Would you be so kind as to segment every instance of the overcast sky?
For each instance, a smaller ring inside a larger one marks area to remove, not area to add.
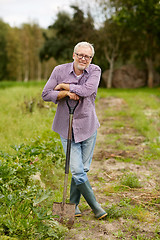
[[[66,12],[72,13],[72,9],[70,7],[71,4],[76,3],[79,1],[77,0],[0,0],[0,17],[4,22],[9,23],[11,27],[18,26],[18,27],[23,23],[30,23],[34,22],[39,24],[41,27],[46,28],[51,24],[53,23],[56,17],[57,12],[61,10],[68,11]]]

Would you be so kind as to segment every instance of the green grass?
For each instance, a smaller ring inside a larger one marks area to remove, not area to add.
[[[142,88],[140,89],[99,89],[98,94],[98,99],[103,98],[109,97],[114,97],[123,99],[123,104],[120,110],[119,109],[115,110],[111,108],[106,110],[104,113],[106,117],[117,117],[109,127],[116,129],[123,130],[124,125],[129,125],[129,127],[139,134],[145,137],[145,144],[150,148],[150,152],[146,152],[145,157],[152,160],[154,156],[155,159],[159,159],[160,155],[160,147],[159,149],[160,140],[159,136],[160,122],[160,90],[159,88],[147,89],[149,88]],[[118,148],[123,150],[127,150],[123,141],[120,141],[123,135],[123,131],[116,134],[114,134],[107,140],[108,134],[106,137],[106,142],[111,140],[113,145],[117,140],[118,144]],[[98,106],[98,101],[97,104]]]
[[[141,186],[141,185],[138,178],[135,174],[132,173],[124,175],[122,179],[121,180],[121,184],[127,186],[131,188],[140,188]]]
[[[110,219],[117,219],[121,217],[122,217],[125,219],[134,219],[132,220],[136,219],[141,222],[146,222],[149,218],[150,212],[142,207],[141,205],[134,204],[130,201],[132,200],[127,198],[122,198],[120,202],[117,204],[112,204],[112,206],[108,206],[106,210],[107,214],[108,212],[107,218]]]
[[[52,135],[54,138],[55,134],[51,131],[51,127],[55,112],[55,105],[52,103],[46,103],[43,105],[51,107],[48,109],[45,107],[40,108],[38,105],[41,101],[41,94],[43,87],[45,83],[39,83],[36,87],[35,82],[32,87],[30,82],[29,85],[24,84],[24,86],[22,85],[13,87],[5,88],[0,88],[0,111],[1,115],[0,120],[0,137],[1,141],[0,145],[0,149],[6,152],[13,151],[10,147],[12,145],[18,145],[22,143],[27,143],[39,136],[43,136]],[[27,105],[32,101],[34,102],[33,110],[31,113],[27,107]]]
[[[41,95],[45,82],[31,82],[27,83],[9,82],[0,82],[0,111],[1,115],[0,120],[0,148],[2,165],[6,163],[4,170],[4,176],[0,178],[1,182],[3,178],[6,189],[9,189],[13,183],[18,186],[23,178],[18,172],[22,173],[25,168],[25,174],[29,173],[26,179],[32,174],[29,164],[37,159],[35,173],[40,171],[40,177],[46,188],[46,196],[43,195],[44,189],[40,187],[40,184],[38,180],[30,184],[30,192],[27,184],[25,191],[29,191],[26,194],[27,198],[23,200],[25,205],[12,205],[9,212],[5,215],[4,222],[15,234],[10,233],[10,236],[15,237],[19,230],[25,235],[25,224],[34,225],[31,229],[35,230],[36,226],[40,226],[45,236],[45,230],[49,227],[40,224],[39,220],[35,221],[36,215],[43,219],[40,209],[34,209],[34,217],[30,210],[32,205],[37,200],[33,199],[32,187],[42,201],[40,203],[42,208],[51,213],[53,202],[61,202],[63,189],[64,163],[64,155],[58,134],[54,133],[51,128],[56,108],[55,104],[42,102]],[[135,135],[144,137],[144,143],[147,147],[144,154],[133,160],[132,156],[119,156],[115,154],[116,161],[139,163],[155,159],[159,159],[160,155],[159,138],[160,120],[159,122],[160,110],[159,106],[160,100],[160,93],[158,88],[152,89],[143,88],[141,89],[99,89],[96,101],[97,107],[99,98],[115,97],[120,98],[125,102],[120,109],[105,108],[104,117],[116,117],[113,122],[109,120],[109,127],[112,131],[103,137],[106,145],[118,151],[132,152],[135,148],[134,144],[126,144],[123,129],[125,126],[129,127],[128,132],[132,131]],[[116,219],[122,217],[131,221],[135,219],[143,222],[147,217],[149,212],[140,205],[132,204],[130,199],[122,199],[120,203],[114,204],[108,208],[108,220]],[[136,188],[141,187],[136,176],[128,173],[121,180],[120,184],[114,184],[104,191],[107,196],[125,191],[129,191],[129,188]],[[56,229],[58,235],[63,236],[66,231],[61,229],[52,222],[52,228]],[[22,219],[23,213],[21,206],[27,209],[29,216],[24,223]],[[105,179],[101,175],[98,179],[100,184],[105,183]],[[13,201],[16,196],[15,188],[9,197],[13,196]],[[82,209],[86,209],[86,202],[82,199]],[[10,185],[4,181],[6,177],[11,176],[9,180]],[[117,237],[121,238],[123,234],[120,230]],[[6,174],[5,169],[10,169],[10,175]],[[18,218],[16,209],[19,209],[20,213]],[[12,222],[11,226],[7,225],[9,220]],[[144,239],[138,236],[134,239]],[[17,191],[21,192],[21,185]],[[135,229],[134,225],[129,228]],[[32,232],[29,237],[32,239]],[[69,174],[69,183],[71,178]],[[47,193],[51,191],[52,195]],[[105,205],[108,207],[108,201]]]
[[[51,132],[51,127],[55,112],[56,106],[52,103],[46,103],[42,102],[41,97],[42,89],[46,82],[31,82],[27,83],[9,82],[0,82],[0,111],[1,115],[0,122],[0,138],[1,140],[0,149],[8,152],[11,151],[10,145],[18,145],[22,143],[26,143],[38,136],[46,136],[51,133],[54,138],[55,134]],[[160,123],[159,119],[160,113],[159,105],[160,101],[160,93],[158,88],[152,89],[143,88],[141,89],[103,89],[99,89],[97,99],[104,97],[110,97],[112,96],[124,99],[126,106],[119,111],[110,111],[106,109],[106,116],[119,116],[119,119],[113,123],[113,128],[123,128],[124,124],[124,119],[130,117],[134,120],[129,124],[140,133],[145,136],[152,148],[157,150],[159,143],[159,139],[158,128],[160,128]],[[149,109],[156,111],[155,114],[155,118],[145,116],[145,112]],[[29,105],[33,100],[33,105],[32,112],[29,111]],[[38,103],[43,103],[44,107],[40,108]],[[47,109],[48,105],[50,109]]]

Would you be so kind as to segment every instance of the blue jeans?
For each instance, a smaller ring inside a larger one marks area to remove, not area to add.
[[[87,181],[88,180],[87,173],[89,171],[93,155],[93,153],[96,141],[97,131],[91,136],[91,137],[84,141],[77,143],[75,143],[74,138],[71,142],[71,149],[70,162],[70,166],[71,172],[76,184],[77,185],[81,184]],[[66,154],[67,144],[67,139],[65,139],[61,137],[61,141],[63,146],[64,151]]]

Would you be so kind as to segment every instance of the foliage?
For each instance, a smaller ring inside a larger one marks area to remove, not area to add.
[[[45,63],[41,63],[39,58],[39,54],[40,48],[44,41],[42,32],[44,31],[36,24],[24,24],[19,28],[15,28],[17,27],[12,28],[7,24],[0,20],[0,54],[1,58],[0,67],[0,81],[6,79],[14,81],[23,81],[21,80],[27,81],[35,79],[38,80],[48,78],[52,69],[55,64],[55,60],[51,59],[49,60],[47,66]]]
[[[159,40],[160,26],[159,28],[160,14],[160,6],[158,0],[141,1],[133,0],[135,1],[128,0],[126,1],[122,0],[114,1],[116,0],[111,0],[112,4],[116,8],[114,18],[120,26],[123,26],[127,28],[128,32],[131,32],[136,35],[136,43],[134,40],[133,43],[137,45],[133,47],[138,50],[136,55],[142,59],[140,60],[145,61],[148,72],[148,86],[153,88],[153,84],[156,64],[156,52],[160,47]],[[133,40],[135,36],[131,35]]]
[[[47,34],[44,34],[45,40],[44,46],[42,48],[40,54],[41,60],[49,59],[49,58],[53,57],[60,62],[65,61],[71,61],[73,50],[73,48],[78,41],[83,41],[85,35],[85,41],[90,41],[92,42],[94,38],[94,34],[95,30],[94,29],[93,20],[89,12],[87,17],[85,17],[83,12],[79,7],[75,6],[71,6],[74,10],[73,18],[69,16],[70,15],[65,12],[59,12],[57,16],[57,20],[55,21],[53,25],[49,26],[49,31],[52,33],[50,38]]]
[[[99,30],[99,34],[98,43],[97,45],[99,58],[100,58],[100,60],[103,53],[107,62],[108,62],[110,71],[109,70],[109,75],[107,83],[107,88],[111,88],[112,86],[112,79],[113,71],[115,67],[115,63],[116,59],[120,58],[120,55],[123,55],[125,51],[125,56],[127,56],[128,48],[123,46],[126,46],[125,41],[125,34],[124,29],[119,27],[119,26],[116,22],[111,19],[107,19]],[[121,49],[120,47],[121,45]]]
[[[73,48],[78,41],[88,41],[94,44],[96,54],[92,62],[101,66],[102,72],[109,68],[109,76],[108,87],[111,87],[113,70],[118,67],[124,64],[133,64],[142,69],[148,74],[148,86],[153,87],[155,82],[159,84],[157,77],[157,71],[160,72],[159,58],[160,40],[159,42],[160,29],[159,25],[160,17],[160,6],[158,0],[141,1],[133,0],[112,0],[108,1],[104,0],[96,0],[91,4],[86,1],[82,1],[76,5],[72,5],[73,15],[66,12],[59,11],[56,19],[47,29],[43,29],[36,24],[24,24],[19,28],[12,28],[0,19],[0,53],[1,58],[0,67],[0,82],[4,79],[19,81],[24,81],[45,79],[49,78],[51,71],[57,64],[67,62],[72,60],[72,56]],[[92,10],[88,7],[91,6]],[[97,24],[97,18],[99,22]],[[101,85],[103,86],[103,81]]]
[[[48,210],[46,206],[42,204],[51,194],[53,194],[51,190],[42,188],[38,182],[33,181],[32,176],[41,171],[41,160],[51,158],[53,164],[57,166],[64,160],[59,143],[56,139],[49,139],[47,142],[38,138],[29,145],[22,144],[19,146],[13,146],[15,154],[10,155],[1,151],[0,154],[0,231],[1,235],[11,236],[20,239],[62,239],[66,229],[58,225],[52,218],[51,210]]]
[[[9,25],[5,23],[0,19],[0,60],[1,58],[0,65],[0,80],[4,79],[6,77],[7,73],[7,63],[8,61],[7,56],[7,52],[5,51],[6,45],[6,36],[9,29]]]
[[[45,160],[46,158],[50,158],[51,161],[57,166],[61,166],[64,161],[64,157],[62,153],[62,147],[59,139],[53,139],[52,136],[48,136],[47,140],[43,139],[42,139],[39,137],[32,141],[31,145],[24,144],[12,146],[11,147],[17,152],[16,157],[21,158],[24,156],[29,159],[30,159],[31,162],[35,160],[35,157],[37,157],[41,159],[41,160]]]

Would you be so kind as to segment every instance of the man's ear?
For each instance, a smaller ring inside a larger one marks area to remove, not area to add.
[[[73,51],[73,55],[72,57],[74,60],[75,56],[75,53]]]

